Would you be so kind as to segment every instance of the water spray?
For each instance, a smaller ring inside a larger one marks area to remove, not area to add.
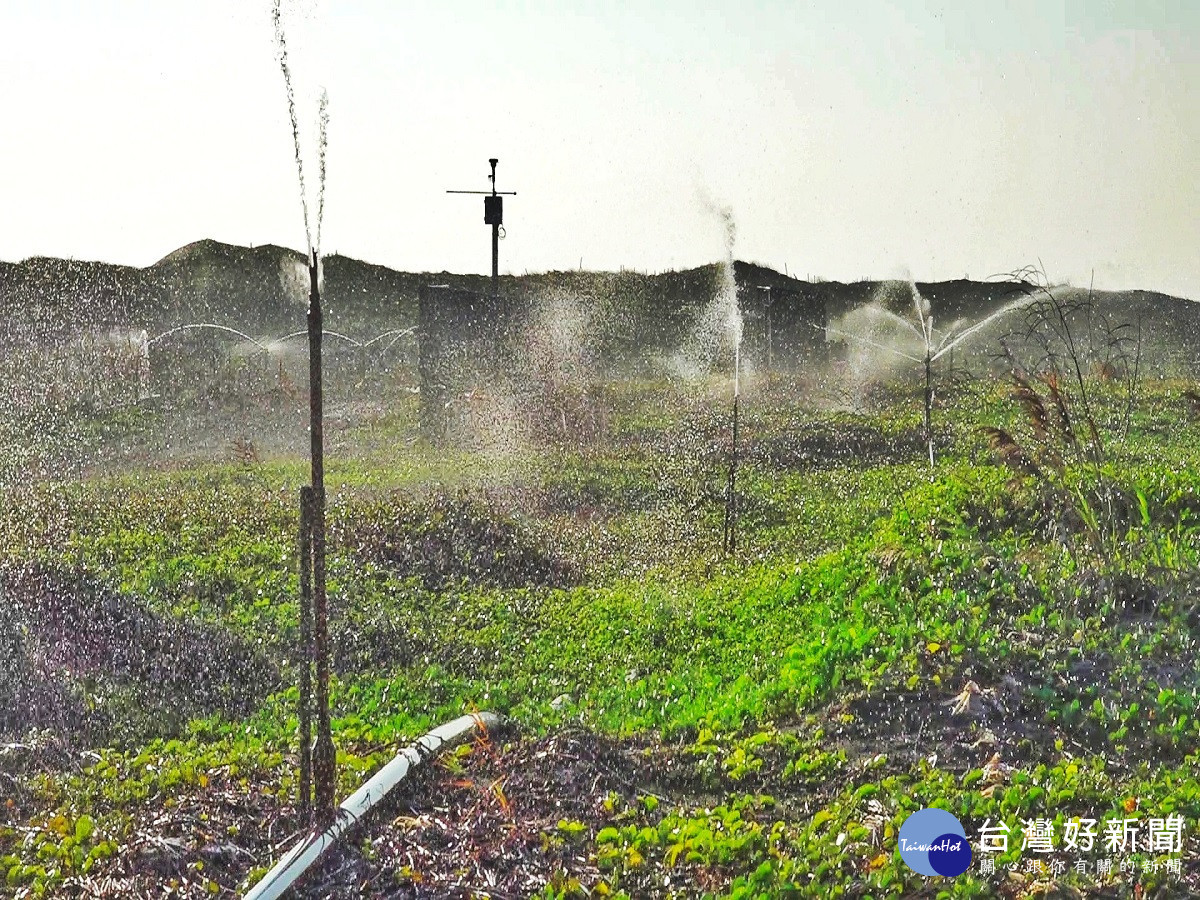
[[[319,99],[317,149],[318,147],[318,197],[315,236],[312,249],[319,253],[321,245],[321,234],[325,197],[326,175],[326,156],[329,115],[328,110],[328,96],[326,91],[322,88]]]
[[[982,329],[1007,314],[1032,302],[1033,297],[1025,296],[1005,305],[970,327],[963,328],[964,319],[955,320],[939,339],[935,333],[931,308],[928,300],[922,296],[914,282],[908,282],[913,298],[915,323],[881,306],[873,304],[861,307],[857,311],[870,312],[900,326],[916,338],[921,348],[921,356],[905,352],[899,348],[871,340],[861,335],[826,326],[826,332],[885,352],[920,365],[924,375],[923,404],[923,434],[927,443],[929,463],[931,467],[935,464],[935,456],[932,411],[934,397],[933,364]]]
[[[397,338],[414,335],[416,331],[415,325],[400,329],[390,329],[364,341],[359,340],[339,332],[323,329],[323,335],[337,338],[359,349],[365,349],[389,337]],[[271,344],[279,343],[308,335],[307,330],[292,332],[273,340]],[[392,345],[394,341],[385,346],[384,351]]]
[[[279,379],[282,383],[283,357],[286,353],[285,344],[299,337],[308,337],[308,329],[288,333],[276,338],[255,338],[240,330],[229,326],[211,323],[191,323],[177,326],[150,338],[138,338],[135,343],[140,355],[139,366],[138,400],[150,397],[150,348],[175,335],[198,331],[211,331],[240,338],[242,342],[268,358],[279,357]],[[413,337],[417,331],[414,325],[406,328],[390,329],[367,339],[360,340],[340,332],[322,328],[322,336],[335,338],[357,349],[360,353],[360,366],[364,368],[371,362],[381,359],[401,340]]]
[[[148,347],[174,334],[194,330],[211,330],[229,333],[241,338],[245,341],[256,346],[264,352],[270,353],[269,345],[262,343],[244,332],[228,326],[210,323],[193,323],[174,327],[145,341],[145,346]]]
[[[275,39],[280,66],[284,80],[296,162],[300,187],[300,197],[302,205],[305,234],[310,254],[313,249],[303,162],[300,144],[300,135],[293,83],[289,64],[287,43],[282,21],[281,0],[274,0],[272,12]],[[321,113],[324,119],[326,115],[324,104],[322,104]],[[320,134],[325,135],[323,126]]]
[[[740,396],[740,331],[736,338],[734,350],[734,369],[732,415],[732,440],[723,530],[723,549],[728,554],[736,553],[736,530],[738,513],[736,487],[737,468],[739,459],[738,435]]]
[[[702,198],[706,206],[722,220],[725,232],[726,257],[722,265],[718,301],[722,306],[727,307],[722,324],[733,345],[733,381],[731,450],[723,526],[723,550],[730,555],[736,552],[738,509],[736,487],[739,452],[738,440],[740,403],[740,347],[742,339],[743,325],[738,299],[738,291],[734,263],[734,248],[736,236],[736,224],[730,207],[717,205],[707,198]]]

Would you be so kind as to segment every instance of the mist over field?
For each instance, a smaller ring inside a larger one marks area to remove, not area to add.
[[[1200,318],[1191,87],[1200,71],[1195,13],[1153,4],[941,9],[922,4],[529,9],[220,1],[203,6],[48,3],[6,12],[8,103],[0,261],[0,896],[19,898],[387,898],[1172,897],[1200,895],[1200,667]]]

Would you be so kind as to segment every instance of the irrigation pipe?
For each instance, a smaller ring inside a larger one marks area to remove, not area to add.
[[[277,863],[245,896],[244,900],[273,900],[284,894],[323,854],[345,832],[355,825],[420,763],[440,751],[461,741],[477,730],[493,729],[501,723],[499,717],[490,711],[462,716],[429,732],[405,748],[342,803],[332,824],[320,831],[315,828]]]

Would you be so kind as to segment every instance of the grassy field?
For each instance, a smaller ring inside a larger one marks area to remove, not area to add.
[[[738,553],[720,550],[729,435],[725,390],[638,383],[609,386],[606,434],[587,446],[548,442],[501,455],[435,449],[415,438],[413,401],[333,432],[329,464],[334,727],[342,798],[407,741],[464,711],[495,710],[510,724],[432,765],[307,881],[302,896],[779,897],[1185,896],[1200,889],[1196,631],[1200,626],[1200,425],[1190,422],[1185,382],[1147,381],[1132,408],[1107,382],[1089,383],[1090,406],[1058,385],[971,380],[939,391],[937,465],[929,468],[914,389],[882,389],[858,412],[834,412],[794,381],[761,379],[744,396]],[[235,896],[257,880],[296,835],[297,489],[308,479],[305,459],[240,449],[217,457],[96,464],[70,477],[7,481],[0,506],[0,740],[0,893],[23,896]],[[910,812],[931,805],[954,812],[976,848],[983,827],[1011,828],[1006,852],[980,854],[959,879],[923,878],[901,862],[896,833]],[[78,441],[132,443],[158,426],[152,412],[75,426]],[[1144,848],[1152,821],[1183,816],[1183,847]],[[1063,828],[1074,818],[1097,820],[1093,850],[1063,847]],[[1052,823],[1054,852],[1022,849],[1023,829],[1037,819]],[[1108,846],[1105,820],[1130,820],[1137,850]]]

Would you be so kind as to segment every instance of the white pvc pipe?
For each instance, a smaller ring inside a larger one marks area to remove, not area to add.
[[[276,900],[346,831],[352,827],[374,806],[378,803],[424,759],[460,741],[476,729],[484,730],[497,727],[501,721],[494,713],[482,712],[460,717],[431,731],[404,749],[341,804],[333,823],[323,830],[313,829],[266,874],[245,896],[244,900]]]

